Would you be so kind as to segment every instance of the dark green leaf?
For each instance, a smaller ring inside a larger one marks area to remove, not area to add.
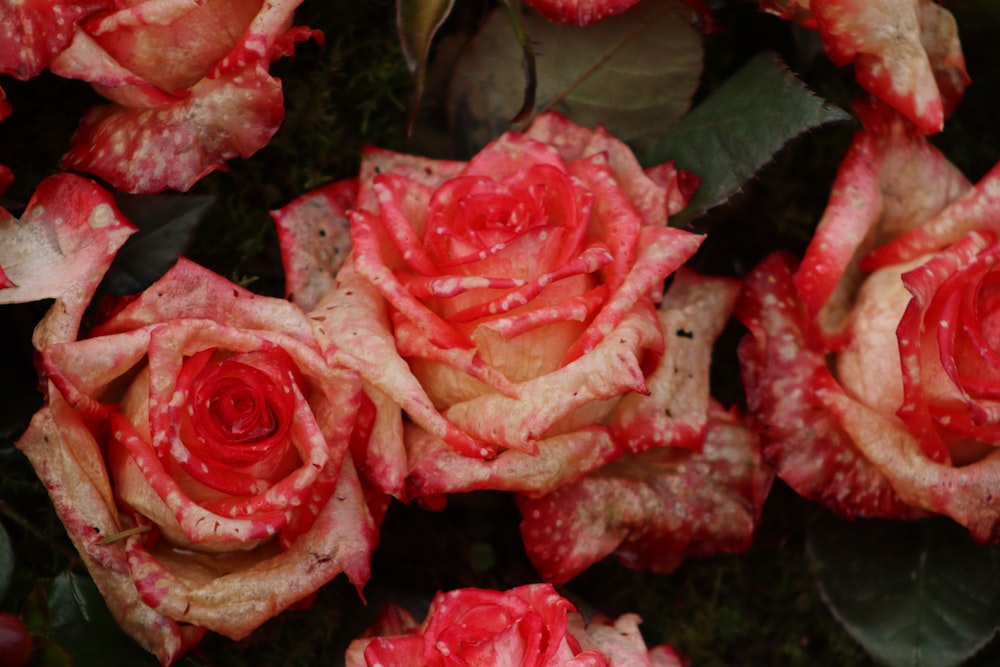
[[[408,127],[412,128],[418,113],[426,76],[428,55],[434,36],[451,12],[455,0],[396,0],[397,16],[397,28],[403,53],[412,78],[414,91],[409,114]]]
[[[576,123],[590,127],[603,123],[614,136],[641,145],[658,137],[687,110],[698,83],[702,62],[701,35],[692,25],[690,9],[678,2],[645,2],[630,11],[583,28],[552,23],[530,12],[523,15],[523,27],[534,46],[538,80],[535,113],[550,109],[561,112]],[[458,62],[449,92],[448,109],[468,153],[474,152],[509,128],[523,99],[522,48],[502,9],[497,9],[487,20]]]
[[[15,565],[14,551],[5,527],[0,522],[0,602],[2,602],[6,594],[13,576]]]
[[[119,208],[139,229],[120,249],[105,279],[105,286],[112,294],[125,294],[134,293],[146,288],[165,273],[176,261],[179,254],[183,253],[191,240],[197,225],[204,217],[214,202],[214,197],[202,195],[136,195],[118,194],[117,201]]]
[[[814,95],[772,54],[762,53],[756,56],[670,130],[648,153],[645,162],[651,165],[673,160],[678,167],[691,171],[701,177],[701,183],[688,207],[671,221],[681,225],[709,208],[725,202],[785,145],[800,134],[827,123],[848,120],[850,115]]]
[[[915,522],[869,521],[846,522],[828,518],[810,526],[806,551],[815,567],[820,591],[831,610],[849,632],[876,660],[891,667],[956,667],[979,650],[995,635],[1000,617],[1000,547],[984,547],[975,543],[965,530],[947,519],[932,519]]]
[[[51,618],[51,628],[50,637],[66,649],[73,659],[74,667],[155,667],[159,662],[127,636],[115,622],[93,580],[88,577],[67,572],[56,577],[49,590],[49,607]]]
[[[33,635],[44,636],[48,635],[50,628],[50,622],[46,589],[41,583],[35,585],[27,597],[21,610],[21,617],[28,629]]]

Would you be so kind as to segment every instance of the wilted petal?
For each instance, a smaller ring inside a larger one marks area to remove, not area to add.
[[[0,267],[12,285],[0,290],[0,303],[19,303],[51,298],[57,300],[35,332],[34,341],[38,350],[51,343],[75,340],[83,313],[118,249],[136,229],[118,210],[111,194],[87,179],[68,174],[59,174],[41,182],[19,221],[0,208]]]
[[[934,5],[928,0],[813,0],[810,4],[830,58],[840,66],[854,61],[856,77],[860,85],[913,121],[924,135],[942,130],[946,110],[956,105],[968,80],[953,17],[944,9],[926,10],[926,5]],[[939,89],[938,78],[946,85]]]
[[[36,76],[46,69],[53,58],[67,47],[73,39],[77,23],[82,19],[98,11],[109,8],[113,5],[113,0],[25,0],[20,2],[7,1],[0,5],[0,73],[12,75],[23,80]]]
[[[728,551],[743,551],[748,547],[772,478],[761,467],[756,435],[739,420],[716,405],[711,414],[705,445],[700,453],[665,447],[654,448],[639,454],[626,454],[576,482],[537,499],[520,499],[523,518],[521,530],[528,554],[542,578],[557,584],[571,579],[597,561],[612,553],[627,566],[659,572],[672,572],[685,557]]]
[[[132,192],[154,193],[167,189],[186,191],[203,176],[223,166],[226,160],[238,156],[248,157],[268,143],[285,117],[280,83],[268,74],[263,63],[251,63],[241,70],[232,70],[215,79],[204,79],[191,89],[189,97],[173,105],[151,109],[123,107],[112,105],[94,108],[85,115],[63,160],[63,168],[81,170],[101,177],[120,189]]]
[[[351,243],[347,212],[356,202],[358,185],[356,179],[348,179],[333,183],[302,196],[271,214],[277,228],[286,283],[286,296],[306,311],[313,309],[324,295],[335,287],[335,274],[348,256]]]

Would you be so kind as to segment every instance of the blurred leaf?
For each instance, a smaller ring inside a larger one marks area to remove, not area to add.
[[[804,132],[830,122],[846,121],[851,117],[841,109],[814,95],[773,54],[761,53],[752,59],[668,132],[649,152],[644,163],[657,164],[671,160],[680,168],[693,172],[701,178],[700,186],[686,209],[672,219],[671,224],[684,224],[707,209],[725,202],[740,190],[743,185],[787,143]]]
[[[524,78],[524,89],[522,105],[510,122],[517,123],[529,119],[535,107],[537,91],[537,68],[533,46],[525,30],[521,17],[519,1],[501,0],[501,5],[510,23],[522,52],[522,67]]]
[[[413,94],[411,102],[407,127],[411,129],[418,114],[425,81],[429,50],[435,34],[450,14],[455,0],[396,0],[397,20],[397,28],[403,53],[413,81]]]
[[[995,635],[1000,614],[1000,546],[986,547],[976,544],[965,529],[944,518],[909,522],[868,520],[849,522],[828,518],[810,525],[807,544],[808,557],[813,561],[820,590],[829,608],[852,636],[878,661],[891,667],[954,667],[976,653]]]
[[[178,255],[184,252],[192,238],[197,225],[204,217],[215,200],[213,196],[171,195],[132,195],[119,193],[116,198],[119,208],[140,230],[129,238],[118,253],[105,279],[104,287],[112,294],[131,294],[143,290],[164,274],[176,261]]]
[[[42,667],[76,667],[70,656],[64,648],[57,643],[45,637],[34,637],[35,642],[34,657],[30,664]]]
[[[2,602],[6,594],[12,579],[15,567],[15,562],[14,551],[5,527],[0,522],[0,602]]]
[[[49,590],[49,607],[51,618],[50,638],[65,648],[72,657],[74,667],[154,667],[159,664],[155,657],[145,651],[122,631],[111,615],[99,591],[91,578],[70,572],[63,572],[53,581]]]
[[[32,590],[24,602],[21,612],[21,617],[26,626],[33,635],[46,636],[50,629],[50,622],[47,599],[47,594],[44,585],[38,583]]]
[[[699,79],[702,63],[701,34],[692,25],[692,12],[679,2],[671,1],[646,2],[625,13],[583,28],[552,23],[531,12],[523,16],[523,27],[534,46],[538,80],[535,114],[548,110],[559,111],[578,124],[590,127],[603,123],[616,137],[641,145],[661,136],[688,108]],[[502,8],[492,13],[459,60],[449,91],[448,109],[454,126],[462,130],[461,148],[471,154],[508,129],[523,97],[522,51]]]

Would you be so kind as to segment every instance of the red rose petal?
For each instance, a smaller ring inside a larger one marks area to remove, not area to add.
[[[581,479],[536,500],[520,500],[523,517],[521,530],[528,554],[542,578],[558,584],[567,581],[613,551],[624,564],[636,568],[670,573],[688,556],[747,549],[772,477],[760,467],[758,444],[752,432],[731,415],[715,405],[703,450],[701,454],[664,447],[655,448],[636,455],[625,455]]]
[[[940,76],[949,83],[945,88],[949,109],[957,103],[955,96],[961,94],[961,85],[968,82],[953,17],[946,11],[923,10],[925,3],[914,0],[814,0],[809,5],[816,18],[827,52],[832,60],[840,66],[854,61],[856,77],[860,85],[901,112],[917,125],[922,133],[928,134],[940,131],[943,125],[945,104],[937,80]],[[925,36],[932,44],[928,51],[924,44]],[[890,32],[881,28],[888,25],[894,26]],[[933,65],[929,58],[930,54],[936,58]]]
[[[63,160],[63,168],[82,170],[99,176],[120,189],[132,192],[154,193],[167,189],[186,191],[204,175],[222,167],[227,159],[238,156],[248,157],[268,143],[285,116],[280,83],[268,74],[264,66],[256,62],[241,70],[230,71],[216,79],[205,79],[190,89],[190,97],[172,105],[153,109],[129,108],[113,105],[94,108],[85,115]]]
[[[19,79],[25,80],[36,76],[46,69],[53,58],[67,47],[73,39],[77,23],[83,18],[96,12],[113,6],[113,0],[25,0],[21,2],[4,2],[0,7],[0,73],[12,75]]]
[[[18,224],[6,211],[0,210],[0,235],[5,240],[0,246],[0,265],[11,285],[0,291],[0,303],[19,303],[55,297],[58,301],[34,333],[35,346],[40,349],[49,343],[74,340],[84,311],[117,250],[136,229],[119,211],[111,194],[87,179],[68,174],[60,174],[41,181]]]
[[[592,24],[608,16],[624,12],[639,2],[639,0],[528,0],[528,4],[538,11],[545,18],[554,22],[571,24],[580,26]]]
[[[777,253],[768,257],[748,276],[736,309],[736,316],[751,330],[738,347],[749,411],[759,425],[764,456],[779,476],[803,497],[819,501],[831,509],[847,516],[913,517],[916,513],[902,501],[881,470],[866,458],[815,395],[816,375],[827,368],[823,351],[811,349],[806,340],[806,313],[792,283],[793,261],[786,255]]]

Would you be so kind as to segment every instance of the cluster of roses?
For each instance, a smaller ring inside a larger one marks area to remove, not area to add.
[[[290,299],[260,297],[185,259],[79,340],[81,318],[110,262],[133,228],[107,191],[81,177],[62,173],[43,182],[19,221],[0,210],[0,303],[55,298],[55,303],[34,334],[48,399],[20,441],[117,621],[167,664],[211,630],[238,639],[343,572],[361,588],[391,498],[439,508],[448,495],[492,488],[517,494],[526,550],[544,581],[563,583],[610,554],[633,567],[669,573],[687,556],[746,549],[775,471],[796,490],[846,515],[902,517],[947,513],[983,541],[1000,538],[999,434],[1000,327],[993,308],[1000,222],[1000,166],[974,187],[924,138],[959,99],[965,75],[951,16],[930,2],[860,3],[874,9],[892,5],[902,35],[923,47],[904,62],[893,52],[905,38],[879,42],[864,6],[842,15],[816,0],[767,7],[818,29],[837,62],[856,61],[859,80],[879,98],[858,108],[863,123],[838,174],[826,213],[802,262],[777,253],[741,281],[701,276],[684,266],[703,238],[668,226],[668,218],[686,205],[698,178],[666,164],[643,170],[628,147],[602,130],[584,129],[555,114],[540,115],[524,133],[506,133],[466,163],[434,160],[377,149],[365,151],[359,176],[313,191],[275,213]],[[143,164],[162,142],[194,141],[195,159],[148,190],[186,186],[233,154],[207,135],[217,132],[246,154],[256,149],[198,115],[226,103],[257,120],[220,113],[266,142],[282,116],[265,65],[311,31],[287,26],[295,3],[95,2],[23,61],[30,68],[1,70],[28,77],[46,65],[60,75],[120,63],[91,80],[116,103],[87,116],[65,161],[127,188],[158,175]],[[394,608],[348,652],[348,664],[436,664],[459,651],[473,664],[648,665],[678,664],[666,646],[647,651],[632,616],[584,623],[550,584],[502,592],[467,590],[439,595],[423,625]],[[155,83],[139,71],[171,32],[207,22],[239,21],[235,39],[183,83]],[[712,347],[733,309],[750,332],[739,347],[750,417],[712,400],[708,380]],[[599,16],[635,3],[538,2],[558,17]],[[23,25],[41,20],[28,2],[0,5]],[[130,108],[122,95],[143,95],[142,109]]]

